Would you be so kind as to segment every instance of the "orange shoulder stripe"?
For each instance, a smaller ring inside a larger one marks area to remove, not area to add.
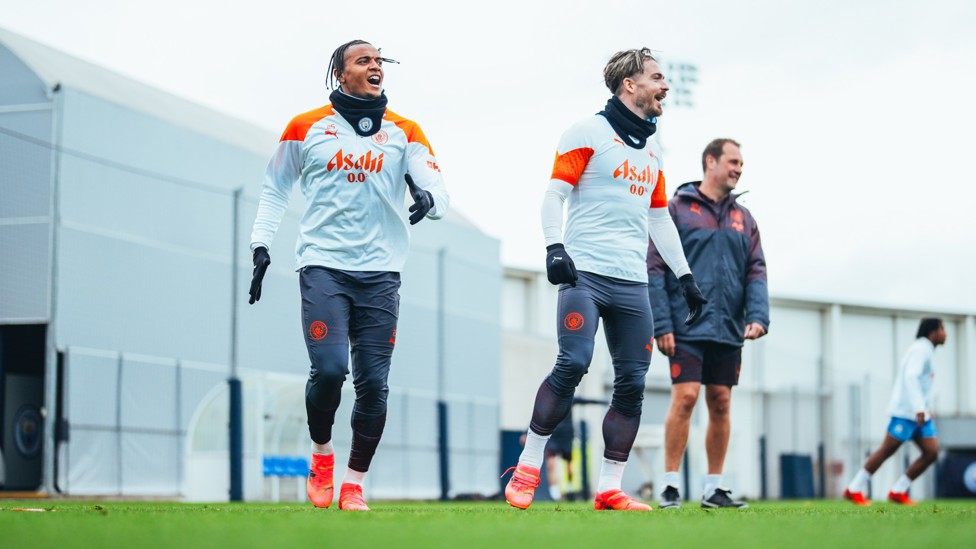
[[[660,208],[668,206],[668,201],[666,191],[665,178],[662,170],[658,170],[658,177],[656,185],[651,197],[651,208]]]
[[[592,148],[586,147],[571,150],[561,155],[557,152],[554,163],[551,179],[558,179],[575,186],[594,152]]]
[[[313,124],[335,112],[331,104],[320,108],[300,114],[291,120],[282,135],[280,141],[293,140],[304,141],[309,129]]]
[[[405,133],[408,143],[419,143],[427,148],[431,156],[436,156],[433,151],[425,135],[418,124],[411,120],[405,118],[387,109],[384,118],[393,123]]]

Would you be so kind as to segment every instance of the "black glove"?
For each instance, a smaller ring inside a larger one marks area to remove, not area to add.
[[[546,263],[547,277],[550,283],[556,285],[563,283],[567,283],[575,288],[578,277],[577,272],[573,261],[566,252],[562,243],[558,243],[547,246],[547,256]]]
[[[434,202],[431,193],[417,186],[409,174],[405,174],[405,179],[414,202],[415,203],[408,208],[411,213],[409,217],[410,224],[414,225],[424,218],[434,206]]]
[[[264,277],[267,269],[271,262],[268,250],[262,246],[258,246],[253,252],[253,262],[254,266],[249,293],[250,297],[249,304],[253,304],[260,299],[261,295],[262,283]]]
[[[702,306],[708,302],[699,288],[692,274],[691,273],[682,276],[679,280],[682,292],[688,306],[689,313],[684,323],[689,326],[698,320],[701,315]]]

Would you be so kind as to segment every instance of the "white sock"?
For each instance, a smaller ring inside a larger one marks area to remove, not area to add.
[[[555,501],[561,501],[561,493],[560,489],[558,485],[549,485],[549,493],[551,498]]]
[[[891,491],[897,493],[906,493],[908,490],[912,481],[904,474],[898,478]]]
[[[527,430],[525,445],[523,450],[517,462],[540,470],[543,464],[545,447],[551,435],[547,436],[543,436],[535,433],[531,429]]]
[[[315,454],[330,455],[334,454],[334,448],[331,440],[323,444],[318,444],[313,441],[311,445],[311,451]]]
[[[353,470],[347,467],[347,469],[343,480],[343,484],[353,484],[361,486],[363,485],[366,473]]]
[[[851,492],[864,492],[866,488],[867,484],[871,477],[871,474],[867,472],[863,467],[856,474],[848,486],[848,490]]]
[[[703,498],[707,499],[714,495],[716,489],[720,487],[722,480],[722,474],[709,474],[705,476]]]
[[[597,488],[598,493],[602,493],[609,490],[620,489],[621,487],[623,473],[627,462],[614,461],[604,458],[602,462],[602,466]]]
[[[675,471],[666,471],[663,480],[665,487],[672,486],[680,490],[681,485],[681,481],[679,472]]]

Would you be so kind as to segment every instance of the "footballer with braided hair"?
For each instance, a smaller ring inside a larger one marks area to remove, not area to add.
[[[426,218],[439,220],[448,209],[449,197],[434,153],[419,125],[390,111],[383,87],[384,62],[396,62],[380,56],[380,50],[364,40],[353,40],[338,47],[330,59],[327,80],[330,104],[296,116],[286,127],[264,176],[263,188],[251,237],[254,269],[250,292],[251,305],[261,298],[262,282],[270,262],[269,249],[287,206],[291,189],[298,184],[304,196],[305,209],[300,221],[296,255],[302,301],[303,335],[311,364],[304,397],[311,443],[311,463],[306,485],[308,497],[315,507],[330,507],[334,494],[334,453],[332,430],[343,384],[350,371],[349,354],[356,398],[352,413],[352,439],[347,468],[339,491],[338,508],[345,510],[369,510],[361,488],[384,429],[387,413],[388,379],[398,320],[400,273],[406,260],[409,243],[408,227]],[[401,211],[407,192],[413,200],[408,215]]]

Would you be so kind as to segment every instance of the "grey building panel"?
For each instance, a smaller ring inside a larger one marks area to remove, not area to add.
[[[99,158],[174,178],[225,193],[239,187],[251,187],[257,192],[263,172],[277,142],[272,133],[268,131],[265,148],[261,153],[239,148],[216,136],[173,124],[165,111],[146,113],[130,110],[120,104],[70,88],[65,88],[63,103],[64,107],[62,144],[66,148]]]
[[[66,359],[65,386],[66,396],[66,415],[74,428],[88,427],[115,428],[118,423],[118,386],[119,364],[118,357],[108,356],[97,356],[76,352],[69,349]]]
[[[139,360],[123,356],[122,367],[120,401],[120,426],[124,429],[144,429],[169,432],[174,435],[178,430],[177,420],[179,402],[177,397],[178,369],[175,361],[169,364]]]
[[[8,225],[0,224],[0,256],[3,264],[0,273],[0,322],[30,320],[34,322],[47,319],[49,315],[50,264],[49,245],[49,223],[27,223]]]
[[[193,368],[192,364],[182,363],[179,379],[180,389],[179,397],[180,403],[180,419],[179,430],[188,431],[192,421],[199,419],[199,415],[203,413],[210,399],[226,397],[226,392],[228,374],[209,370]],[[221,430],[226,439],[226,429]]]
[[[176,495],[180,493],[181,483],[181,467],[182,457],[179,436],[137,432],[123,432],[121,443],[121,495]]]
[[[0,254],[4,265],[0,272],[0,322],[36,321],[48,319],[51,264],[50,244],[51,174],[51,150],[30,140],[35,139],[47,140],[50,136],[51,120],[50,111],[0,113],[0,128],[12,130],[14,134],[0,132]]]
[[[176,250],[229,263],[231,252],[232,223],[229,194],[217,194],[150,177],[125,172],[112,167],[65,155],[61,160],[60,213],[65,227],[81,227],[135,242],[145,247],[156,247]],[[229,285],[229,266],[224,282]]]
[[[47,84],[6,45],[2,35],[0,35],[0,72],[3,76],[3,84],[0,88],[0,105],[7,105],[47,102]]]
[[[50,143],[51,115],[50,111],[37,111],[33,112],[0,113],[0,129],[9,130],[15,133],[5,133],[0,130],[0,223],[5,218],[18,218],[42,216],[49,216],[51,208],[51,166],[52,152],[50,148],[31,140],[40,140],[46,143]]]
[[[66,227],[61,230],[58,295],[59,309],[59,339],[61,345],[75,345],[165,357],[185,357],[213,363],[227,363],[229,352],[229,264],[170,249],[163,249],[107,235]]]
[[[469,316],[451,315],[445,331],[446,346],[445,383],[445,392],[450,395],[478,396],[483,398],[496,399],[500,389],[500,376],[496,367],[491,366],[500,362],[500,333],[498,324]]]
[[[53,148],[55,147],[52,136],[52,122],[53,102],[39,104],[17,105],[0,105],[0,134],[12,141],[2,141],[5,159],[20,160],[24,151],[37,149],[46,163],[50,162]],[[48,183],[50,179],[49,166],[36,172],[43,175],[44,183]],[[14,165],[7,168],[22,168],[26,166],[18,166]],[[11,148],[21,146],[30,148]]]
[[[119,432],[113,431],[86,429],[73,429],[67,452],[66,474],[67,479],[65,491],[72,494],[105,495],[119,494],[121,490],[120,477]]]

